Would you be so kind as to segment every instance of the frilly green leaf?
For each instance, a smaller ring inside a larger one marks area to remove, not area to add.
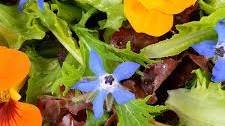
[[[154,120],[153,118],[158,115],[162,112],[168,109],[164,106],[151,106],[146,104],[147,100],[149,97],[145,98],[147,99],[137,99],[130,102],[126,104],[122,105],[117,105],[116,108],[117,113],[118,117],[118,126],[154,126]]]
[[[206,12],[206,13],[210,14],[214,12],[215,11],[220,8],[225,7],[225,1],[223,0],[199,0],[200,8]]]
[[[122,0],[73,0],[84,4],[88,4],[101,11],[106,13],[107,14],[107,18],[106,22],[103,26],[103,28],[108,28],[117,30],[122,24],[125,19],[123,11],[123,7]]]
[[[211,83],[208,76],[204,71],[200,70],[195,70],[196,75],[196,79],[194,82],[194,86],[190,89],[185,89],[183,88],[169,91],[169,97],[167,101],[166,100],[166,105],[171,109],[177,113],[180,119],[180,125],[183,126],[183,125],[188,126],[223,126],[225,123],[225,91],[221,89],[221,84],[217,83]]]
[[[28,4],[30,5],[25,8],[24,12],[29,13],[36,16],[36,18],[40,19],[41,24],[47,29],[52,32],[59,41],[71,54],[81,65],[85,65],[83,64],[83,60],[78,46],[76,41],[75,40],[72,36],[72,32],[70,30],[68,23],[64,20],[58,17],[57,16],[53,11],[54,10],[50,10],[50,8],[48,4],[45,4],[45,6],[44,10],[39,10],[35,3],[31,2]]]
[[[0,45],[4,45],[9,47],[12,48],[19,49],[23,43],[27,40],[38,39],[42,39],[45,35],[45,31],[39,23],[35,16],[36,15],[34,15],[27,13],[19,13],[18,10],[17,6],[8,6],[1,4],[0,5]]]

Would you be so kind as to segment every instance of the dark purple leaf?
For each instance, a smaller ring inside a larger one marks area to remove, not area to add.
[[[157,90],[160,86],[168,77],[174,70],[179,62],[171,58],[163,60],[161,62],[151,65],[148,66],[144,71],[144,76],[143,76],[141,85],[145,92],[149,94],[151,94]]]
[[[141,49],[147,46],[148,45],[153,44],[159,41],[159,38],[151,36],[148,35],[143,33],[139,33],[135,32],[132,28],[125,28],[123,27],[118,30],[120,31],[115,32],[111,38],[110,41],[111,44],[116,47],[121,49],[122,48],[126,48],[126,45],[129,40],[131,43],[131,49],[135,52],[139,52],[140,50]]]
[[[62,122],[71,117],[72,117],[70,121],[72,122],[77,121],[75,122],[80,124],[86,120],[85,110],[87,109],[91,109],[91,104],[87,103],[80,103],[74,104],[71,100],[66,98],[64,99],[56,98],[52,96],[41,96],[38,101],[38,106],[40,109],[44,118],[44,122],[45,121],[53,125],[55,125],[67,123],[68,122]]]

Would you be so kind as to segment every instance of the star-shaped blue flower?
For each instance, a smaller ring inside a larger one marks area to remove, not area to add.
[[[135,99],[135,95],[120,85],[119,81],[121,81],[130,78],[140,66],[139,64],[132,62],[126,61],[128,62],[124,62],[117,66],[117,67],[112,74],[106,73],[103,66],[103,63],[100,57],[94,50],[90,51],[89,64],[90,69],[91,69],[96,76],[97,77],[95,80],[91,81],[84,81],[78,82],[74,87],[73,85],[72,89],[79,89],[80,91],[87,92],[97,92],[97,96],[95,98],[93,102],[93,108],[94,114],[97,119],[101,117],[102,116],[104,112],[103,108],[104,102],[108,94],[112,94],[112,95],[118,104],[124,104],[133,99]]]
[[[193,46],[192,48],[200,54],[207,57],[208,58],[216,58],[216,62],[212,72],[212,80],[215,82],[221,82],[225,81],[225,20],[220,20],[222,21],[218,22],[215,28],[216,31],[218,35],[218,39],[217,42],[216,42],[212,40],[206,40],[198,44]]]
[[[18,7],[19,11],[22,11],[23,10],[23,6],[29,1],[27,0],[19,0],[19,6]],[[38,1],[38,5],[40,9],[43,9],[44,7],[44,0],[36,0]]]

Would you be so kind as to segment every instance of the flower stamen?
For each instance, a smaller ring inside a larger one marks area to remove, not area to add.
[[[225,57],[225,44],[219,44],[221,45],[217,45],[215,49],[215,54],[220,57],[223,58]]]
[[[102,75],[99,79],[100,79],[100,88],[105,90],[109,92],[113,92],[115,88],[117,88],[119,85],[119,83],[115,77],[111,74],[104,74],[106,75]]]
[[[113,76],[111,75],[107,76],[105,76],[105,84],[107,84],[112,85],[114,80],[115,80]]]
[[[10,99],[10,94],[9,90],[3,90],[5,91],[0,91],[0,103],[8,102]]]

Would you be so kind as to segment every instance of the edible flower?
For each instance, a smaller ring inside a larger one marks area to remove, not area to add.
[[[18,7],[19,11],[22,11],[24,6],[28,1],[29,0],[19,0],[19,6]],[[41,10],[42,9],[44,8],[44,0],[37,0],[38,6]]]
[[[200,43],[193,46],[192,47],[193,49],[199,53],[199,54],[204,56],[208,58],[215,58],[216,60],[215,65],[212,72],[212,80],[215,82],[221,82],[225,81],[225,20],[220,20],[222,21],[218,22],[215,28],[216,32],[217,32],[218,36],[217,42],[213,40],[206,40]]]
[[[124,10],[125,16],[128,20],[136,32],[146,33],[147,34],[153,36],[160,36],[166,33],[172,28],[173,24],[173,15],[181,12],[192,5],[197,1],[195,0],[124,0]]]
[[[33,105],[25,103],[23,103],[18,101],[21,97],[18,92],[20,88],[22,88],[23,84],[24,81],[29,72],[30,68],[30,62],[28,57],[22,52],[13,49],[9,49],[5,47],[1,46],[0,47],[0,126],[41,126],[42,124],[42,117],[40,112],[38,108]]]
[[[133,99],[135,99],[135,95],[123,87],[119,82],[120,81],[130,78],[140,66],[139,64],[132,62],[128,61],[121,64],[117,66],[117,67],[112,74],[106,73],[103,66],[103,63],[100,57],[94,50],[90,51],[89,64],[90,69],[93,71],[96,76],[97,76],[95,80],[91,81],[87,81],[85,80],[78,82],[74,87],[73,85],[72,89],[79,89],[80,91],[87,92],[95,92],[98,94],[97,95],[94,99],[93,104],[93,108],[94,114],[96,119],[100,118],[103,114],[104,112],[103,108],[104,102],[108,94],[112,94],[112,95],[118,104],[124,104]]]

